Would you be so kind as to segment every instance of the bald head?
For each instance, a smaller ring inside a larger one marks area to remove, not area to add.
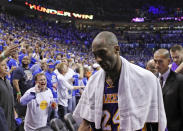
[[[147,62],[146,69],[150,71],[154,74],[158,73],[157,72],[157,70],[155,68],[155,64],[154,59],[151,59]]]
[[[121,64],[120,61],[120,57],[119,55],[120,51],[120,47],[118,45],[118,41],[114,33],[106,31],[102,31],[104,32],[99,33],[94,39],[92,43],[92,51],[98,64],[100,64],[100,65],[104,70],[108,72],[112,71]]]
[[[100,41],[100,44],[110,45],[114,45],[112,46],[117,45],[118,45],[118,41],[116,35],[114,33],[107,31],[102,31],[104,32],[100,32],[94,39],[92,45],[95,43],[99,43]]]
[[[153,68],[154,67],[155,69],[155,64],[154,59],[150,59],[147,63],[146,68]]]

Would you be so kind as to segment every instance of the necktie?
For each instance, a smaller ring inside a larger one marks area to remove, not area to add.
[[[163,87],[163,77],[161,75],[160,79],[160,83],[162,89]]]

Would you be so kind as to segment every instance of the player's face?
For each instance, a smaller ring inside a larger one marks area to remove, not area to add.
[[[92,44],[92,51],[98,64],[100,64],[100,65],[106,72],[111,71],[114,69],[117,62],[117,52],[116,54],[114,46],[105,44],[102,42],[98,41],[98,42]]]
[[[182,55],[181,51],[178,51],[178,50],[174,52],[170,51],[171,57],[174,63],[175,62],[177,65],[181,65],[180,64],[182,61]]]
[[[156,54],[154,56],[155,67],[158,71],[159,73],[163,74],[167,71],[169,67],[168,66],[170,62],[170,58],[166,58],[162,55]]]

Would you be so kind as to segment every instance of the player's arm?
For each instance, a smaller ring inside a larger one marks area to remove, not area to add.
[[[90,131],[90,122],[84,119],[83,120],[79,127],[78,131]]]

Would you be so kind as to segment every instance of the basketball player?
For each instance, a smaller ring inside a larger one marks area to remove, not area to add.
[[[105,31],[98,34],[94,39],[92,43],[92,51],[98,64],[103,68],[91,76],[86,87],[76,108],[74,112],[74,117],[81,117],[83,121],[80,126],[79,131],[99,130],[112,131],[132,131],[141,130],[144,126],[146,122],[152,122],[156,123],[159,127],[158,131],[164,131],[166,127],[166,118],[163,104],[163,100],[162,96],[161,89],[158,79],[150,72],[135,65],[130,63],[125,59],[119,55],[120,53],[120,48],[118,45],[118,41],[116,37],[112,32]]]

